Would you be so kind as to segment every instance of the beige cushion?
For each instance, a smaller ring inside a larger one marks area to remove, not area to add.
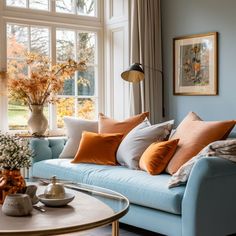
[[[100,113],[99,116],[99,133],[121,133],[125,136],[135,127],[141,123],[148,117],[149,113],[150,112],[145,112],[140,114],[139,114],[129,118],[122,121],[118,121],[104,115],[105,114]]]
[[[200,117],[195,114],[194,112],[190,112],[180,124],[177,128],[176,132],[172,135],[171,139],[180,139],[177,150],[167,166],[166,171],[171,174],[174,174],[180,167],[194,156],[198,154],[202,149],[210,143],[219,140],[225,139],[233,128],[235,124],[235,120],[221,121],[202,121]]]
[[[79,146],[83,131],[98,132],[98,121],[95,121],[80,119],[73,117],[64,117],[65,126],[66,130],[66,133],[68,137],[68,139],[64,148],[62,152],[59,157],[60,158],[74,158]]]

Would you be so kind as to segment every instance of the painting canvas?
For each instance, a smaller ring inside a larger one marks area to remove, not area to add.
[[[216,95],[218,90],[217,85],[217,33],[215,32],[213,33],[181,37],[174,39],[174,95]]]

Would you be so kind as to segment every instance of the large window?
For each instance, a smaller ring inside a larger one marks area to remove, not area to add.
[[[9,72],[16,73],[19,78],[23,75],[27,75],[29,68],[24,64],[26,52],[35,52],[49,57],[53,64],[57,63],[61,63],[71,58],[77,60],[86,60],[87,66],[87,70],[83,72],[76,72],[74,76],[65,82],[63,91],[59,95],[56,105],[50,105],[45,107],[45,115],[48,117],[51,129],[59,128],[63,128],[63,116],[74,116],[89,119],[95,119],[97,115],[99,94],[98,78],[101,73],[101,65],[98,63],[101,56],[101,47],[98,46],[100,39],[99,33],[102,29],[99,27],[91,27],[91,19],[87,20],[89,16],[93,17],[97,15],[97,1],[93,0],[6,0],[5,3],[8,11],[19,9],[28,9],[27,11],[41,10],[40,13],[35,14],[34,20],[25,18],[13,19],[9,17],[5,17],[3,22],[6,36],[6,45],[5,55],[0,55],[0,57],[5,58],[5,64]],[[22,130],[27,129],[27,122],[29,115],[29,108],[18,101],[14,101],[8,98],[8,125],[10,130]],[[59,16],[61,21],[60,13],[69,18],[71,14],[85,16],[81,25],[79,24],[58,23]],[[37,20],[37,16],[42,16],[45,10],[45,21]],[[55,11],[56,13],[49,16],[49,11]]]
[[[70,14],[86,16],[96,16],[97,14],[97,1],[95,0],[52,0],[55,2],[51,2],[50,0],[7,0],[6,3],[7,6],[14,7],[25,8],[30,9],[47,11],[51,11],[52,7],[52,3],[56,2],[55,3],[55,11],[59,13],[63,13]]]

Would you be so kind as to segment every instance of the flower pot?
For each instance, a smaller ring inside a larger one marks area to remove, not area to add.
[[[31,110],[31,114],[29,119],[28,121],[28,125],[33,135],[38,136],[40,136],[44,134],[48,126],[48,122],[46,118],[43,113],[43,105],[30,105]]]
[[[19,193],[23,193],[25,192],[26,184],[24,179],[22,175],[21,174],[20,170],[13,170],[3,169],[2,171],[1,169],[0,186],[0,204],[4,204],[3,203],[7,195],[12,194]]]

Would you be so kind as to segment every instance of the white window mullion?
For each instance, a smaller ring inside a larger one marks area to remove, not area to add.
[[[75,15],[79,15],[78,14],[76,3],[76,0],[73,0],[74,12]]]
[[[78,97],[77,96],[73,97],[75,98],[75,101],[74,106],[75,112],[74,116],[77,117],[78,115]]]
[[[0,114],[4,114],[0,116],[0,131],[5,131],[5,129],[7,126],[7,124],[4,118],[6,117],[4,115],[5,113],[3,113],[8,111],[5,109],[4,108],[5,104],[4,99],[4,81],[0,79]],[[5,31],[4,22],[2,18],[0,18],[0,44],[3,47],[0,47],[0,71],[4,70],[4,61],[6,61],[4,55],[3,48],[6,48],[3,46],[5,43],[6,45],[6,39],[4,42],[4,36],[6,35]],[[3,2],[0,2],[0,15],[2,14],[3,8]]]
[[[6,83],[7,83],[6,79],[4,79],[0,81],[0,115],[0,131],[4,132],[8,131],[8,115],[7,117],[8,111],[8,104],[7,91],[7,87]],[[0,70],[2,71],[6,71],[7,67],[7,40],[6,23],[1,17],[0,20],[0,45],[2,45],[0,48]],[[2,6],[1,8],[0,12],[2,10]]]
[[[57,12],[56,11],[56,0],[50,0],[49,3],[49,10],[53,13]]]
[[[28,52],[32,51],[31,50],[31,26],[27,26],[28,38]]]
[[[55,65],[57,63],[56,60],[56,27],[51,27],[50,38],[50,54],[52,65]],[[57,109],[56,104],[49,104],[49,118],[50,116],[49,123],[49,129],[54,130],[58,129],[57,128]]]
[[[98,85],[99,87],[98,82],[98,66],[94,66],[95,76],[95,89],[94,100],[96,105],[97,103],[96,107],[95,114],[98,114],[98,109],[102,109],[98,106],[100,105],[98,102],[98,91],[99,93],[98,89]]]
[[[78,82],[77,84],[78,79],[78,75],[79,74],[75,73],[75,82],[74,80],[75,87],[74,85],[75,89],[75,112],[74,116],[77,117],[78,115]],[[78,54],[77,53],[79,49],[78,46],[78,31],[75,31],[75,53],[74,51],[75,55],[75,60],[78,60],[78,56],[77,56]],[[75,0],[74,3],[75,5]]]

